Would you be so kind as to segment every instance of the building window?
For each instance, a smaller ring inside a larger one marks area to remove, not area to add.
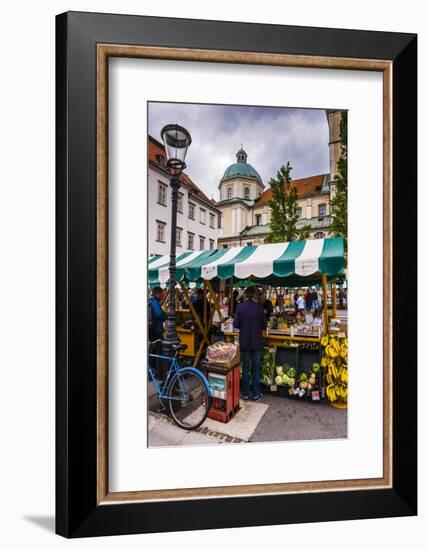
[[[257,226],[261,225],[262,217],[262,215],[260,214],[258,214],[255,216],[256,220],[256,224]]]
[[[215,228],[215,214],[211,213],[210,214],[210,228]]]
[[[214,245],[215,243],[213,239],[209,239],[209,249],[214,249]]]
[[[181,213],[183,213],[183,200],[184,194],[180,192],[178,193],[177,204],[177,211]]]
[[[199,238],[199,246],[200,250],[204,250],[205,248],[205,237],[201,236]]]
[[[232,187],[228,187],[227,190],[227,199],[231,199],[232,197]]]
[[[182,246],[182,228],[177,227],[176,234],[176,245],[180,247]]]
[[[320,204],[319,203],[318,210],[318,217],[321,218],[325,217],[327,213],[327,205],[324,203]]]
[[[205,224],[206,222],[206,210],[201,208],[200,209],[200,223]]]
[[[190,250],[194,250],[194,234],[189,232],[188,235],[188,249]]]
[[[250,197],[250,191],[249,187],[245,187],[244,190],[244,197],[245,199],[249,199]]]
[[[189,202],[189,214],[188,218],[194,220],[195,218],[195,204]]]
[[[164,183],[158,182],[158,204],[165,206],[167,205],[167,187]]]
[[[158,154],[157,156],[156,154],[156,158],[157,160],[159,165],[163,166],[164,164],[164,160],[165,160],[163,155]]]
[[[165,233],[166,223],[159,221],[157,221],[157,226],[156,241],[161,242],[165,242]]]
[[[226,245],[225,243],[222,247],[223,249],[227,249],[228,247],[227,243]]]
[[[317,239],[321,239],[325,237],[325,234],[322,232],[318,232],[314,234],[314,238]]]
[[[300,219],[302,218],[302,209],[301,207],[297,207],[295,211],[297,218]]]
[[[246,245],[247,246],[252,246],[253,243],[250,241],[251,242],[247,242]]]

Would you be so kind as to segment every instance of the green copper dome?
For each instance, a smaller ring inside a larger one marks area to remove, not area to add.
[[[262,184],[262,180],[260,176],[253,166],[247,163],[247,153],[242,148],[236,153],[237,162],[229,166],[225,171],[222,180],[225,180],[233,177],[240,176],[254,178]]]

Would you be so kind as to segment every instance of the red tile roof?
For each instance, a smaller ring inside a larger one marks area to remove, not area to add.
[[[319,193],[325,176],[325,174],[322,174],[314,176],[293,180],[292,179],[292,184],[296,189],[298,198],[301,198]],[[261,194],[256,202],[255,207],[262,206],[268,203],[268,201],[272,199],[272,192],[270,187]]]
[[[148,139],[148,161],[160,169],[166,171],[165,162],[166,164],[166,156],[164,146],[149,134]],[[180,176],[180,180],[184,183],[189,186],[193,194],[198,198],[214,206],[215,206],[215,201],[207,197],[203,192],[191,179],[188,175],[183,172]]]

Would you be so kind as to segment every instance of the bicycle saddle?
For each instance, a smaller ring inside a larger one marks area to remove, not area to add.
[[[188,346],[185,344],[173,344],[171,347],[174,351],[185,350]]]

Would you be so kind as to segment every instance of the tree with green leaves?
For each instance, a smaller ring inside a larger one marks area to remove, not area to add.
[[[342,236],[344,239],[345,251],[347,251],[348,210],[348,188],[347,173],[348,169],[347,146],[347,112],[343,111],[341,114],[340,128],[341,150],[340,158],[337,163],[337,174],[334,181],[335,185],[335,192],[333,197],[330,202],[330,209],[332,218],[331,229],[332,236]]]
[[[296,189],[292,184],[291,173],[292,167],[288,161],[286,166],[283,165],[276,174],[276,178],[271,178],[269,183],[273,197],[268,202],[271,212],[270,230],[265,242],[269,243],[286,242],[305,239],[309,236],[310,225],[306,225],[300,229],[297,228],[298,217],[296,213],[297,199],[297,193]]]

